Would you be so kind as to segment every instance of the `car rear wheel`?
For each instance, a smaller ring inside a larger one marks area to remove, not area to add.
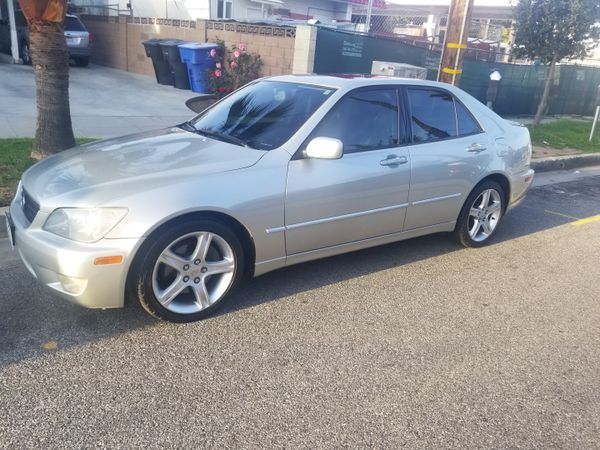
[[[466,247],[480,247],[486,244],[497,228],[505,210],[504,202],[505,196],[502,187],[496,182],[489,180],[478,185],[472,192],[467,199],[459,216],[454,233],[455,237],[459,243]]]
[[[135,277],[136,294],[142,306],[151,314],[161,319],[174,322],[189,322],[199,320],[211,314],[236,287],[241,280],[244,268],[243,248],[237,236],[225,225],[218,221],[202,219],[184,222],[174,226],[161,233],[157,239],[144,249]]]

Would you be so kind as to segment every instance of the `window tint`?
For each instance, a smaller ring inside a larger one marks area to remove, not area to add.
[[[336,138],[342,141],[344,145],[344,153],[350,153],[392,147],[399,145],[398,126],[398,107],[396,89],[378,89],[376,90],[362,90],[350,93],[341,99],[315,129],[312,134],[310,139],[317,137],[327,137]]]
[[[456,110],[458,119],[459,133],[460,136],[466,135],[473,134],[481,132],[480,127],[463,105],[459,101],[455,101]]]
[[[413,140],[415,143],[439,140],[457,136],[456,118],[454,104],[452,96],[444,92],[438,90],[418,89],[408,89],[408,93],[411,110],[411,116]]]
[[[78,18],[74,17],[71,17],[67,16],[66,18],[65,16],[64,29],[67,31],[86,31],[85,27],[83,25]]]

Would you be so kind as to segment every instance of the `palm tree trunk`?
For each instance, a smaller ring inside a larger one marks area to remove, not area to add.
[[[549,94],[550,88],[554,80],[554,76],[557,59],[554,55],[550,64],[549,73],[545,83],[543,94],[537,110],[536,115],[534,119],[533,126],[535,127],[539,125],[547,109],[548,98]]]
[[[40,159],[65,149],[73,147],[75,143],[72,127],[69,102],[69,55],[65,40],[62,23],[30,23],[29,29],[31,57],[35,74],[37,103],[37,122],[32,157],[36,159]]]

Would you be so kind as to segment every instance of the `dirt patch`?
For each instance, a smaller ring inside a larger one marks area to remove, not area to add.
[[[582,151],[568,147],[560,149],[552,148],[551,147],[535,146],[534,144],[533,149],[532,158],[535,159],[546,158],[560,156],[575,155],[584,153]]]

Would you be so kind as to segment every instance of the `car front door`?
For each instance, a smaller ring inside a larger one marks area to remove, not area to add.
[[[399,121],[399,91],[394,87],[362,88],[351,92],[339,100],[310,135],[306,143],[317,137],[326,137],[338,139],[343,143],[344,152],[342,158],[330,160],[304,157],[302,147],[289,164],[285,207],[286,245],[287,254],[291,255],[402,231],[408,197],[410,178],[410,164],[406,138]]]
[[[446,90],[435,88],[409,87],[405,90],[412,138],[410,153],[412,168],[410,194],[404,229],[404,231],[455,221],[458,216],[462,204],[492,158],[492,146],[488,141],[488,136],[462,103]]]

